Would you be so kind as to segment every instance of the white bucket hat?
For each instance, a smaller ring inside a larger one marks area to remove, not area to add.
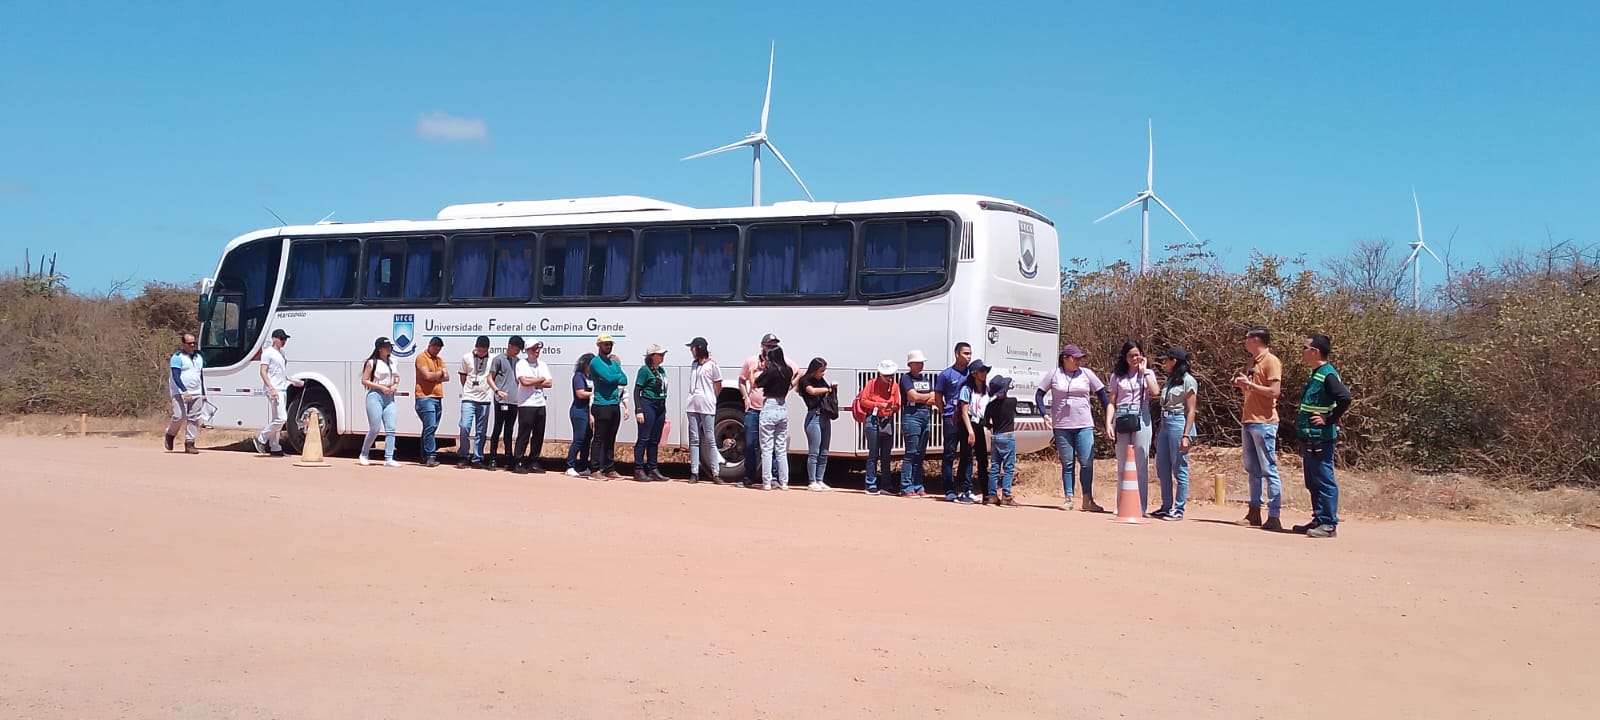
[[[878,367],[878,371],[881,376],[891,376],[897,373],[899,368],[895,362],[891,360],[883,360]]]
[[[907,363],[920,362],[926,362],[926,358],[924,354],[921,350],[913,350],[908,353],[907,358]]]

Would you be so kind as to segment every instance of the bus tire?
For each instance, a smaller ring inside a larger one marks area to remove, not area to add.
[[[720,476],[726,481],[742,481],[745,476],[745,412],[742,406],[724,405],[719,407],[716,415],[714,434],[717,450],[721,457]]]
[[[320,385],[309,384],[290,396],[288,404],[289,420],[284,429],[285,449],[296,454],[303,452],[306,426],[311,410],[315,409],[320,417],[321,436],[324,455],[333,455],[340,449],[342,437],[337,433],[336,411],[330,395]]]

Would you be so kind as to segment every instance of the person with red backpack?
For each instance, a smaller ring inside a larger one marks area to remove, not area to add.
[[[878,367],[878,377],[870,382],[861,390],[852,406],[852,413],[857,422],[864,425],[868,450],[865,484],[865,492],[870,495],[880,495],[878,484],[879,477],[891,482],[890,465],[893,443],[893,426],[895,414],[899,411],[901,403],[900,393],[894,378],[899,369],[893,360],[883,360]],[[884,490],[892,494],[893,490]]]

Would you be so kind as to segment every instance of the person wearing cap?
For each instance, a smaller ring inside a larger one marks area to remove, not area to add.
[[[192,333],[184,333],[181,337],[181,347],[171,355],[169,363],[169,394],[171,401],[171,418],[165,434],[165,447],[168,452],[173,450],[177,433],[181,430],[185,433],[184,453],[197,454],[196,444],[199,428],[204,421],[203,412],[205,404],[203,381],[204,357],[199,351],[197,337]]]
[[[1150,515],[1169,521],[1182,520],[1185,512],[1189,486],[1189,454],[1195,433],[1194,428],[1197,415],[1197,383],[1191,371],[1189,353],[1183,347],[1171,347],[1158,359],[1166,376],[1159,397],[1161,416],[1156,443],[1156,467],[1161,493],[1161,506]]]
[[[395,434],[396,418],[394,399],[399,383],[399,377],[393,366],[391,358],[393,343],[386,337],[379,337],[374,342],[374,348],[364,364],[361,377],[363,386],[366,390],[365,403],[368,425],[358,460],[362,466],[370,465],[369,457],[380,426],[385,431],[384,465],[388,467],[400,467],[394,459],[396,444]]]
[[[589,478],[592,472],[591,453],[592,447],[590,405],[593,394],[593,383],[589,376],[589,368],[595,353],[584,353],[575,363],[571,383],[573,398],[569,411],[569,419],[572,429],[572,435],[566,458],[566,476]]]
[[[723,386],[723,377],[718,364],[711,356],[707,340],[703,337],[694,337],[688,345],[693,356],[691,367],[691,387],[685,403],[685,410],[688,417],[688,436],[691,483],[706,479],[718,484],[723,482],[720,476],[720,455],[717,449],[715,435],[715,421],[718,402]]]
[[[934,379],[924,371],[926,358],[922,350],[911,350],[907,356],[907,369],[899,381],[902,397],[902,434],[905,441],[901,472],[901,493],[903,497],[914,498],[926,497],[924,470],[923,466],[927,442],[932,429],[933,405],[937,397],[934,388]]]
[[[1058,355],[1058,363],[1041,378],[1034,397],[1035,407],[1044,412],[1048,409],[1054,444],[1061,464],[1061,479],[1064,495],[1063,510],[1073,510],[1075,483],[1082,488],[1082,511],[1087,512],[1106,512],[1093,499],[1093,451],[1096,429],[1092,407],[1108,405],[1109,397],[1104,384],[1093,371],[1082,364],[1086,354],[1075,344],[1066,344]],[[1091,397],[1099,402],[1092,404]]]
[[[867,447],[867,458],[865,488],[868,495],[880,494],[878,479],[882,479],[887,486],[883,491],[894,494],[892,476],[890,469],[893,440],[893,417],[901,408],[901,393],[894,378],[899,369],[894,361],[885,359],[878,366],[878,377],[866,384],[861,391],[856,402],[865,414],[865,431]]]
[[[280,441],[281,432],[287,418],[287,390],[290,386],[303,387],[303,381],[289,378],[286,369],[286,359],[282,351],[290,337],[282,328],[272,331],[270,344],[261,353],[260,372],[269,408],[268,421],[253,441],[257,454],[281,457],[285,455]]]
[[[614,339],[609,333],[598,335],[596,343],[597,351],[589,366],[589,375],[594,387],[590,402],[592,441],[591,460],[594,471],[590,478],[604,480],[617,480],[623,477],[615,470],[615,445],[622,414],[626,409],[627,400],[622,389],[627,385],[627,378],[619,360],[613,355]]]
[[[514,469],[512,458],[520,392],[516,377],[516,371],[525,342],[521,336],[514,335],[509,338],[502,354],[496,356],[490,365],[488,380],[495,411],[494,428],[490,435],[489,452],[485,466],[489,471],[503,465],[508,470]],[[503,440],[505,453],[499,456],[499,446]]]
[[[1251,358],[1250,368],[1236,375],[1232,383],[1243,393],[1243,407],[1241,413],[1241,444],[1243,465],[1248,480],[1250,496],[1247,515],[1237,522],[1241,525],[1257,527],[1270,531],[1280,531],[1281,481],[1277,463],[1277,440],[1280,418],[1276,403],[1281,395],[1282,363],[1271,350],[1271,331],[1263,325],[1248,329],[1242,344]],[[1264,503],[1268,516],[1263,521],[1262,512]]]
[[[534,341],[527,349],[522,360],[517,365],[516,376],[519,388],[517,422],[518,426],[517,441],[513,457],[512,471],[519,474],[530,473],[541,474],[545,472],[540,462],[547,421],[547,390],[553,386],[553,376],[547,365],[540,360],[543,345],[542,341]]]
[[[461,385],[460,434],[457,449],[457,468],[482,467],[484,459],[483,455],[488,427],[491,404],[494,398],[489,379],[490,373],[490,360],[489,356],[491,341],[488,336],[481,335],[476,338],[473,350],[462,356],[458,373]]]
[[[1312,538],[1333,538],[1337,536],[1339,490],[1335,476],[1335,454],[1339,420],[1353,402],[1353,396],[1329,361],[1332,350],[1330,337],[1315,332],[1305,339],[1301,359],[1312,368],[1297,414],[1296,428],[1302,452],[1305,484],[1312,498],[1313,518],[1310,524],[1295,526],[1291,529]]]
[[[966,448],[959,473],[965,487],[954,500],[963,504],[973,504],[977,500],[972,496],[973,472],[975,465],[978,481],[987,481],[990,468],[986,436],[981,420],[983,410],[988,403],[987,388],[989,367],[980,359],[973,359],[967,367],[967,377],[956,390],[956,406],[954,415],[959,438]],[[946,443],[950,442],[948,433]]]
[[[415,376],[414,399],[414,409],[422,425],[421,443],[424,467],[434,467],[438,466],[436,435],[442,413],[442,403],[444,395],[444,384],[448,379],[445,362],[440,355],[445,342],[436,336],[431,338],[426,349],[417,355],[414,365]]]
[[[990,457],[987,478],[987,491],[984,498],[984,504],[1006,507],[1017,507],[1013,492],[1016,461],[1015,427],[1016,401],[1010,394],[1013,383],[1011,378],[995,373],[988,381],[987,394],[989,398],[983,412],[982,424],[989,429],[989,453]]]
[[[660,472],[658,460],[659,447],[667,415],[666,399],[667,393],[667,376],[663,366],[666,349],[658,344],[652,344],[645,350],[644,361],[636,375],[634,390],[636,397],[635,419],[638,425],[637,439],[634,445],[634,480],[641,482],[666,481],[667,477]]]
[[[941,475],[947,501],[971,503],[973,451],[972,443],[957,412],[957,402],[960,389],[967,381],[972,357],[971,346],[965,342],[958,342],[953,349],[953,364],[939,373],[935,381],[935,388],[942,410],[944,445],[941,455]]]
[[[761,460],[759,439],[760,413],[765,399],[762,390],[753,383],[755,376],[764,363],[767,351],[779,345],[780,339],[774,333],[767,333],[761,338],[759,352],[743,361],[738,379],[739,387],[745,399],[744,438],[744,483],[748,488],[761,481]]]

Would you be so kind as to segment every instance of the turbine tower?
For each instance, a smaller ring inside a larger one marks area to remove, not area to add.
[[[1448,265],[1427,246],[1424,241],[1422,219],[1420,213],[1420,204],[1414,187],[1412,187],[1417,226],[1417,241],[1409,245],[1413,250],[1405,263],[1411,265],[1413,279],[1413,289],[1414,309],[1420,309],[1421,302],[1420,253],[1425,252],[1435,260],[1445,271],[1448,279],[1449,269]]]
[[[1200,239],[1175,212],[1175,211],[1153,192],[1153,123],[1147,119],[1147,129],[1149,136],[1149,150],[1147,170],[1147,185],[1145,189],[1136,194],[1135,198],[1126,204],[1097,219],[1096,224],[1135,206],[1140,206],[1142,217],[1141,252],[1139,270],[1142,275],[1149,268],[1149,205],[1152,200],[1170,215],[1199,243]]]
[[[682,160],[695,159],[728,151],[747,146],[753,149],[752,187],[752,206],[761,206],[761,159],[763,146],[768,147],[795,179],[810,200],[814,201],[814,197],[796,172],[767,135],[767,128],[771,96],[773,68],[775,57],[775,40],[769,54],[769,70],[765,97],[761,113],[760,126],[758,131],[751,133],[741,140],[706,151],[682,158]]]

